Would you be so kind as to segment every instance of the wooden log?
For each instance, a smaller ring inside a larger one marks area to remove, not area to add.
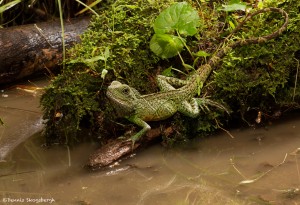
[[[56,69],[62,61],[62,47],[61,28],[60,21],[52,21],[50,22],[41,22],[43,23],[24,25],[0,29],[0,84],[12,82],[38,72]],[[89,17],[70,20],[64,22],[65,34],[65,43],[68,48],[75,43],[80,41],[79,34],[82,34],[87,28],[90,21]]]
[[[171,126],[166,128],[162,127],[152,129],[140,140],[136,142],[135,142],[134,146],[132,146],[132,142],[130,140],[122,139],[114,139],[110,141],[109,142],[98,149],[92,154],[90,156],[88,161],[86,165],[87,168],[93,170],[97,170],[106,167],[131,154],[139,149],[148,145],[153,141],[159,137],[163,135],[167,136],[171,135],[174,131],[174,127]]]

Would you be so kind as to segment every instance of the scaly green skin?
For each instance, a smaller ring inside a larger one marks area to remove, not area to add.
[[[247,16],[243,22],[238,25],[231,35],[237,31],[250,19],[254,16],[260,13],[270,12],[279,12],[284,16],[285,20],[284,24],[278,30],[271,34],[261,37],[255,38],[251,38],[244,40],[238,40],[216,52],[207,64],[200,66],[194,74],[187,80],[182,80],[175,78],[167,77],[159,75],[157,78],[157,83],[161,90],[161,92],[144,95],[142,95],[136,90],[125,84],[123,84],[114,80],[108,88],[107,94],[119,116],[127,118],[130,121],[143,128],[138,133],[131,137],[133,143],[146,133],[146,132],[152,128],[145,122],[150,121],[157,121],[166,119],[174,115],[177,111],[189,117],[196,117],[199,113],[199,102],[202,101],[209,103],[210,102],[202,98],[193,98],[198,94],[199,94],[202,87],[214,68],[228,52],[237,47],[245,45],[263,43],[278,36],[287,28],[288,20],[288,15],[284,10],[276,8],[266,8],[257,11]],[[173,86],[180,87],[177,89],[173,87]]]

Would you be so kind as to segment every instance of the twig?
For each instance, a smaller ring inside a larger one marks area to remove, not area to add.
[[[294,59],[297,61],[297,67],[295,79],[295,83],[293,92],[293,96],[292,100],[294,101],[296,91],[297,83],[298,76],[299,66],[299,60],[298,59]]]
[[[231,138],[235,138],[229,131],[219,125],[218,121],[215,119],[215,121],[218,127],[219,128],[227,133]]]
[[[240,185],[244,184],[248,184],[253,183],[257,181],[263,177],[267,174],[272,171],[276,168],[280,166],[285,163],[286,159],[288,155],[286,152],[284,159],[283,160],[283,161],[272,168],[263,173],[257,177],[253,179],[245,180],[242,181],[238,184]],[[239,171],[238,173],[240,173]]]

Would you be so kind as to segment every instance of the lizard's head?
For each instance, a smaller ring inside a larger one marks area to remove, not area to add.
[[[137,98],[139,95],[138,91],[133,88],[132,88],[126,84],[123,84],[118,81],[113,81],[110,86],[108,86],[107,92],[106,94],[109,99],[112,103],[119,116],[129,115],[130,113],[134,112],[134,103]]]

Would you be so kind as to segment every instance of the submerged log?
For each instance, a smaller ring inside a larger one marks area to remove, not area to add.
[[[88,161],[86,165],[87,168],[94,170],[104,168],[133,153],[142,147],[149,145],[150,143],[159,137],[163,135],[167,136],[172,134],[174,130],[172,126],[165,128],[156,128],[152,129],[140,140],[136,142],[135,142],[134,146],[132,146],[132,142],[128,140],[124,139],[116,139],[112,140],[97,150],[90,156]]]
[[[43,71],[47,72],[56,68],[57,68],[62,61],[62,49],[61,26],[59,21],[53,21],[51,22],[46,22],[35,24],[25,25],[0,29],[0,84],[7,83],[26,77],[34,73]],[[64,23],[65,35],[65,45],[69,47],[80,40],[79,35],[85,31],[90,21],[90,18],[85,18],[69,20]]]

